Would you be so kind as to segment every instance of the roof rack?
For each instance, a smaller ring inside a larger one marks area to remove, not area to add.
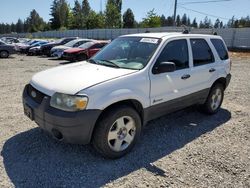
[[[189,34],[189,30],[186,29],[181,33],[185,34]]]

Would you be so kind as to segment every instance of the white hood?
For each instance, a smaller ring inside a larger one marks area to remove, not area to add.
[[[38,73],[34,75],[31,81],[31,85],[40,91],[50,96],[51,96],[56,92],[74,95],[78,92],[84,89],[103,82],[128,74],[138,71],[137,70],[119,69],[105,66],[88,63],[83,61],[83,62],[76,63],[68,65],[64,65],[57,67]]]

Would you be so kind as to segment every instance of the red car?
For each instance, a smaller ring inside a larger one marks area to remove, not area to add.
[[[62,60],[63,59],[71,61],[82,61],[88,59],[94,55],[98,52],[106,45],[110,42],[108,41],[92,41],[90,42],[84,43],[84,44],[76,48],[72,48],[65,50],[62,56]]]

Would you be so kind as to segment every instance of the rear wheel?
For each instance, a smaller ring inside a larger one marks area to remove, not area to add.
[[[104,114],[97,124],[93,137],[93,144],[96,150],[105,157],[110,158],[119,158],[123,156],[131,150],[140,136],[141,128],[141,121],[140,117],[136,111],[132,108],[128,106],[121,106],[113,109]]]
[[[0,57],[3,58],[8,58],[9,56],[9,52],[7,51],[1,51],[0,53]]]
[[[224,95],[224,86],[222,84],[218,83],[212,87],[210,92],[206,101],[201,107],[202,111],[208,114],[214,114],[218,112],[220,108],[223,101]]]

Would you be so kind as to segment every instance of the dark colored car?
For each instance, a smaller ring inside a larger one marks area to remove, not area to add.
[[[9,56],[10,55],[15,53],[16,52],[14,46],[15,45],[8,44],[4,43],[6,42],[0,41],[0,58],[8,58]]]
[[[14,37],[4,37],[2,38],[1,39],[1,40],[8,44],[17,43],[21,42],[16,38]]]
[[[101,49],[109,43],[109,41],[90,41],[92,42],[88,42],[76,48],[71,48],[67,50],[64,51],[62,58],[63,59],[70,61],[81,61],[89,59],[91,57],[101,50]]]
[[[40,51],[41,49],[41,54],[44,55],[51,56],[51,49],[56,46],[63,45],[69,42],[78,38],[79,37],[70,37],[66,38],[63,38],[57,41],[43,45],[42,44]]]
[[[49,43],[46,41],[37,41],[31,44],[31,45],[20,47],[20,52],[26,54],[30,55],[29,54],[29,49],[34,47],[41,46]]]

